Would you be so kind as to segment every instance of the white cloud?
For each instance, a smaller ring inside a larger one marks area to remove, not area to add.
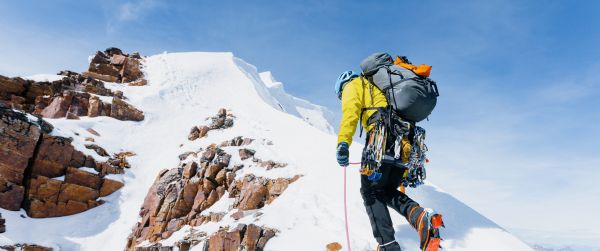
[[[117,17],[119,21],[128,21],[135,20],[139,18],[157,6],[157,2],[153,0],[142,0],[138,1],[134,1],[125,3],[119,6],[119,10],[117,13]]]
[[[578,72],[569,71],[569,74],[553,83],[544,84],[538,94],[541,97],[552,102],[557,103],[567,102],[581,99],[600,94],[600,77],[597,72],[600,72],[600,63],[599,63],[586,67],[577,68]],[[566,73],[568,69],[564,69]]]

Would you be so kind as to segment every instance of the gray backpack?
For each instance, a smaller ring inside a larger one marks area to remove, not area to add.
[[[377,86],[385,95],[389,104],[397,114],[403,119],[415,123],[426,119],[431,113],[436,105],[439,94],[436,83],[431,79],[422,77],[417,75],[410,70],[393,64],[392,57],[386,53],[375,53],[366,58],[361,62],[360,66],[364,76]]]

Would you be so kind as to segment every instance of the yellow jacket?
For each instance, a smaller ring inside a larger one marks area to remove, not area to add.
[[[370,116],[374,114],[376,110],[363,110],[363,108],[387,107],[387,101],[383,93],[375,86],[365,78],[357,77],[346,84],[342,92],[342,116],[338,136],[338,144],[341,142],[345,142],[351,145],[353,136],[355,133],[357,124],[362,111],[362,125],[365,129],[366,133],[374,126],[366,124]]]

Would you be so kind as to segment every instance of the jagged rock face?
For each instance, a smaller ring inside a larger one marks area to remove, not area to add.
[[[30,121],[24,114],[5,108],[0,108],[0,172],[0,207],[15,211],[23,207],[29,216],[36,218],[62,216],[82,212],[102,204],[100,197],[109,195],[124,185],[120,182],[103,178],[105,173],[121,173],[122,168],[106,162],[97,163],[91,156],[86,156],[71,145],[71,139],[49,135],[52,128],[39,118],[37,122]],[[84,166],[93,167],[99,170],[98,174],[77,169]],[[64,175],[64,180],[52,179]]]
[[[244,165],[230,165],[231,156],[214,143],[201,152],[188,152],[180,156],[181,164],[176,168],[162,171],[150,189],[140,212],[142,219],[134,228],[129,238],[128,249],[133,250],[156,250],[154,248],[167,248],[154,245],[136,249],[136,245],[144,241],[155,242],[168,237],[185,225],[197,226],[208,222],[220,221],[225,213],[211,213],[207,215],[201,213],[223,197],[227,190],[235,202],[230,210],[239,210],[238,216],[243,217],[245,210],[252,210],[259,209],[275,200],[287,187],[291,183],[298,179],[298,176],[291,179],[280,178],[276,179],[270,179],[248,175],[236,180],[236,173]],[[230,231],[226,229],[209,237],[203,236],[191,244],[196,245],[199,241],[204,240],[205,244],[204,250],[262,250],[267,240],[275,235],[275,231],[250,224]],[[252,143],[252,139],[237,137],[229,141],[225,141],[220,145],[237,146]],[[190,162],[190,156],[194,157]]]
[[[51,82],[36,82],[19,78],[8,78],[0,75],[0,106],[6,107],[34,114],[38,114],[46,118],[59,118],[78,119],[82,116],[88,116],[92,117],[101,116],[109,116],[121,120],[141,121],[145,118],[142,112],[124,101],[122,92],[118,91],[113,93],[110,89],[105,88],[103,82],[68,71],[66,72],[60,72],[66,76],[63,79]],[[113,96],[113,103],[106,103],[101,101],[99,97],[90,94],[90,93],[105,96]]]
[[[0,108],[0,189],[0,206],[6,209],[15,211],[20,209],[22,201],[24,197],[25,189],[24,181],[29,163],[34,154],[35,149],[41,137],[42,133],[41,127],[31,122],[22,114],[4,108]]]
[[[138,53],[130,55],[123,53],[120,49],[112,47],[105,50],[104,52],[98,51],[95,55],[90,63],[88,70],[84,75],[107,82],[128,83],[132,85],[144,85],[147,83],[143,78],[143,74],[141,70],[141,61],[142,59]]]
[[[253,224],[245,225],[246,224],[241,224],[230,231],[227,229],[221,229],[216,233],[209,237],[203,248],[204,250],[213,251],[226,251],[249,250],[263,250],[266,243],[270,238],[274,237],[276,232],[274,230],[257,226]]]
[[[51,251],[54,249],[46,247],[37,245],[27,244],[15,244],[17,245],[12,245],[0,246],[0,249],[10,251],[19,251],[17,250],[24,251]]]

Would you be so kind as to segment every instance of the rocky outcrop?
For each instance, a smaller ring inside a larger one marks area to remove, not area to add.
[[[11,78],[0,76],[0,102],[6,107],[10,107],[14,109],[21,110],[26,112],[39,114],[44,107],[48,106],[52,97],[61,95],[66,91],[80,92],[106,96],[122,96],[122,93],[118,92],[113,93],[110,89],[105,88],[103,82],[92,79],[70,71],[63,71],[58,74],[64,76],[62,79],[51,82],[37,82],[30,80],[25,80],[19,77]]]
[[[141,70],[141,61],[142,59],[138,52],[130,55],[122,52],[120,49],[112,47],[105,50],[104,52],[98,51],[92,59],[89,66],[88,71],[83,73],[83,75],[104,81],[122,83],[129,83],[136,86],[145,85],[146,81]]]
[[[75,149],[71,143],[72,139],[49,135],[53,128],[40,118],[30,119],[25,114],[6,108],[0,108],[0,163],[0,207],[14,211],[24,208],[29,216],[36,218],[62,216],[82,212],[102,204],[100,197],[106,196],[120,188],[123,184],[117,181],[106,179],[104,175],[110,173],[122,173],[123,167],[106,162],[96,162],[93,157],[87,155]],[[81,167],[95,168],[96,172],[84,171]]]
[[[254,140],[254,139],[249,138],[245,138],[241,136],[240,136],[233,138],[233,139],[222,142],[219,146],[221,147],[238,146],[243,146],[251,144]]]
[[[10,245],[0,246],[0,249],[8,251],[51,251],[54,249],[46,247],[33,244],[17,244],[15,245]]]
[[[144,118],[143,112],[137,109],[131,105],[122,100],[118,98],[113,98],[111,108],[110,116],[117,119],[122,120],[142,121]]]
[[[274,168],[283,168],[287,166],[287,164],[286,163],[282,163],[271,160],[268,160],[264,161],[260,159],[256,158],[253,158],[253,161],[257,163],[259,167],[262,167],[266,169],[266,170],[270,170]]]
[[[83,116],[95,117],[100,116],[109,116],[121,120],[125,120],[140,121],[144,119],[143,113],[124,101],[123,93],[119,91],[113,92],[109,89],[105,88],[103,82],[69,71],[63,71],[64,78],[53,82],[36,82],[19,78],[8,78],[0,75],[0,107],[5,107],[23,111],[29,113],[38,114],[46,118],[59,118],[78,119]],[[103,102],[98,95],[105,96],[113,96],[112,103]]]
[[[211,121],[210,125],[196,126],[192,127],[188,136],[188,139],[192,141],[206,136],[208,132],[212,130],[225,129],[233,126],[235,117],[231,114],[228,114],[226,108],[222,108],[218,111],[217,115],[206,119]]]
[[[270,203],[283,193],[289,184],[297,180],[299,176],[289,179],[283,178],[271,179],[249,175],[236,179],[236,172],[244,166],[230,164],[231,156],[214,144],[199,152],[189,152],[180,157],[181,162],[179,167],[162,171],[150,189],[139,214],[142,219],[134,228],[129,238],[128,248],[132,250],[141,242],[146,241],[155,242],[168,237],[185,225],[198,226],[210,221],[220,221],[225,215],[212,213],[207,215],[203,212],[227,194],[234,202],[230,210],[239,210],[243,217],[243,211],[259,209]],[[262,243],[263,248],[267,240],[274,235],[274,231],[261,228],[253,225],[248,225],[250,232],[246,231],[245,224],[242,228],[231,231],[222,231],[206,239],[206,246],[204,250],[261,250],[258,243]],[[241,145],[244,141],[240,136],[230,141],[237,145]],[[228,242],[230,236],[237,236],[234,242]],[[253,249],[239,249],[245,245]],[[246,142],[252,142],[249,138]]]
[[[202,250],[215,251],[226,251],[251,250],[262,251],[269,239],[275,236],[276,231],[272,229],[262,227],[252,224],[247,225],[243,224],[239,224],[238,226],[230,230],[227,228],[223,228],[208,238]]]

